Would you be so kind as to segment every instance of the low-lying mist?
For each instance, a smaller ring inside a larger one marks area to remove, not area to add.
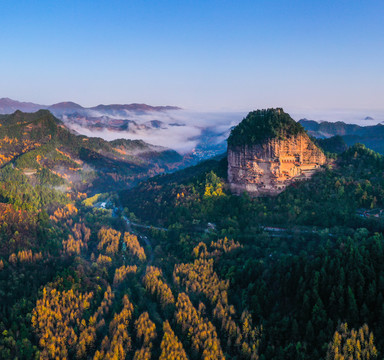
[[[122,138],[127,139],[136,140],[140,139],[148,143],[173,149],[182,154],[189,153],[203,142],[209,141],[213,144],[225,141],[229,133],[231,127],[237,125],[247,113],[208,113],[190,112],[182,110],[175,111],[146,113],[141,114],[129,113],[126,117],[118,116],[100,116],[94,112],[91,117],[79,116],[75,118],[66,116],[63,117],[64,122],[72,129],[81,134],[94,137],[100,137],[108,141]]]
[[[198,112],[182,110],[156,111],[151,112],[147,111],[138,112],[133,111],[105,112],[93,110],[87,112],[61,115],[62,119],[70,128],[83,135],[102,138],[109,141],[121,138],[135,140],[142,140],[150,144],[173,149],[182,154],[190,153],[195,149],[212,147],[223,142],[227,139],[231,128],[236,125],[246,116],[247,112]],[[319,121],[328,121],[332,122],[341,121],[365,126],[374,125],[384,121],[384,111],[353,110],[342,110],[338,109],[325,111],[310,109],[301,110],[285,109],[297,121],[303,118]]]

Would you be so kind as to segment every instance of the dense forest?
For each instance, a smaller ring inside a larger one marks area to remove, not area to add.
[[[298,135],[299,134],[305,134],[304,128],[298,123],[291,118],[289,114],[285,113],[281,108],[274,109],[269,109],[258,110],[250,112],[235,128],[233,128],[228,139],[228,146],[234,146],[248,144],[256,144],[266,139],[276,138],[283,139]]]
[[[167,259],[163,267],[163,272],[170,275],[199,300],[206,300],[214,318],[217,311],[215,302],[210,304],[210,286],[224,289],[226,302],[242,312],[248,312],[259,337],[257,341],[258,357],[268,359],[307,359],[334,358],[346,351],[343,358],[359,358],[351,353],[366,346],[364,352],[374,358],[383,351],[382,333],[384,284],[382,220],[384,181],[384,157],[359,144],[339,155],[309,181],[296,183],[277,197],[251,199],[245,194],[239,197],[229,194],[226,183],[226,158],[213,160],[170,175],[159,176],[141,184],[135,190],[121,193],[126,213],[138,221],[152,225],[151,236],[159,239],[157,247],[161,257]],[[179,259],[188,257],[192,253],[195,258],[193,265],[179,264]],[[221,335],[223,323],[213,321]],[[351,349],[345,351],[343,342],[348,340]],[[230,313],[223,310],[226,319],[231,318]],[[157,230],[154,226],[166,228],[164,232]],[[221,291],[213,291],[217,300]],[[225,348],[231,359],[235,355]],[[225,335],[221,343],[229,341]],[[180,270],[184,275],[179,279]],[[356,336],[360,339],[356,346]]]
[[[128,151],[126,142],[104,143],[100,140],[85,140],[101,144],[82,146],[83,140],[72,134],[55,138],[55,132],[65,131],[54,121],[50,129],[39,125],[39,114],[28,129],[43,132],[38,135],[23,135],[27,126],[17,119],[0,127],[24,127],[21,133],[1,132],[3,150],[19,136],[30,142],[1,154],[6,157],[0,171],[0,359],[332,359],[376,359],[384,356],[384,256],[382,215],[384,207],[384,157],[358,144],[338,154],[330,154],[328,164],[309,180],[295,183],[277,197],[250,198],[246,193],[240,196],[231,195],[226,182],[227,165],[224,156],[169,174],[156,176],[122,192],[95,193],[95,188],[84,191],[53,171],[59,163],[63,175],[85,165],[77,162],[83,152],[95,152],[94,164],[119,151]],[[80,139],[78,147],[63,144],[72,144],[71,139]],[[128,146],[140,147],[144,144],[136,143]]]

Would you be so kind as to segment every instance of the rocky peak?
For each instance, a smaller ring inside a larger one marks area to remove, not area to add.
[[[236,127],[232,130],[228,140],[228,180],[232,191],[239,193],[245,191],[253,195],[274,195],[279,193],[294,181],[308,178],[325,163],[326,159],[322,151],[312,142],[302,126],[296,122],[280,108],[253,111]]]

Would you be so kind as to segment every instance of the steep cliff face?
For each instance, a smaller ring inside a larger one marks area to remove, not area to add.
[[[295,180],[308,178],[325,163],[326,159],[322,151],[313,143],[305,132],[300,130],[290,133],[289,128],[279,132],[278,125],[275,129],[276,136],[272,137],[268,133],[268,137],[263,139],[258,132],[255,137],[257,140],[253,142],[245,141],[242,145],[238,138],[234,141],[228,140],[228,180],[232,191],[238,193],[246,191],[255,196],[262,195],[274,195],[281,192],[290,184]],[[274,115],[281,116],[282,109],[270,109],[264,111],[273,111]],[[257,116],[253,121],[265,122],[264,115],[260,118]],[[252,138],[252,134],[247,133],[247,139]],[[257,132],[257,124],[252,124]],[[295,122],[295,130],[297,130]]]

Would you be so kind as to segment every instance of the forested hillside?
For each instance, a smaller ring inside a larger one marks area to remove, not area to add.
[[[139,179],[177,168],[183,165],[181,156],[175,151],[154,146],[147,144],[142,141],[120,140],[109,142],[99,138],[90,138],[72,133],[62,123],[46,110],[41,110],[35,113],[24,113],[17,111],[10,115],[0,115],[0,164],[2,168],[10,167],[21,172],[33,183],[70,187],[74,192],[91,192],[114,190],[131,186]]]
[[[384,259],[382,214],[384,206],[384,157],[360,145],[349,148],[308,181],[295,183],[277,197],[251,198],[247,195],[235,196],[228,191],[226,180],[227,166],[225,158],[216,158],[168,175],[159,175],[125,191],[93,194],[97,187],[93,185],[82,192],[71,178],[63,178],[60,174],[80,173],[80,180],[92,163],[95,185],[100,172],[109,172],[108,160],[137,167],[128,153],[133,146],[136,156],[145,152],[146,144],[118,141],[110,143],[71,134],[47,113],[28,115],[20,113],[0,119],[3,143],[1,153],[6,159],[0,171],[0,358],[9,359],[329,359],[351,358],[374,359],[384,355],[383,335]],[[137,171],[133,180],[138,181],[142,173]]]

